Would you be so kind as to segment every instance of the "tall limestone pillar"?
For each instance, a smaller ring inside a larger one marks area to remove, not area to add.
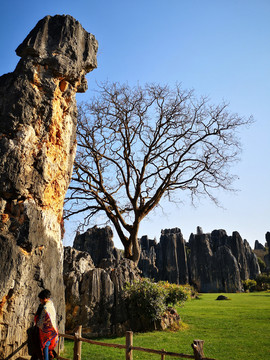
[[[27,347],[23,346],[27,338],[27,330],[33,322],[35,312],[39,303],[37,295],[44,288],[50,289],[56,308],[60,330],[64,332],[65,314],[65,307],[63,277],[63,249],[61,237],[63,202],[70,181],[76,148],[76,92],[84,92],[87,88],[85,74],[96,68],[97,42],[92,34],[87,33],[77,21],[70,16],[55,15],[42,18],[15,52],[21,58],[14,72],[0,76],[0,359],[10,358],[15,359],[20,355],[27,353]]]

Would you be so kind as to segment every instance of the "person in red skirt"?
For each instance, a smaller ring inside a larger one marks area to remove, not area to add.
[[[38,296],[41,303],[35,316],[35,323],[39,330],[39,335],[40,345],[42,352],[44,360],[49,360],[54,358],[54,354],[53,350],[58,342],[58,331],[56,321],[56,312],[53,303],[51,299],[51,292],[46,289],[40,292]]]

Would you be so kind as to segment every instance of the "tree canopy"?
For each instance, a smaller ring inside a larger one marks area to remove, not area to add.
[[[252,118],[245,118],[229,111],[226,103],[212,105],[206,97],[196,98],[193,91],[185,91],[178,84],[173,88],[156,84],[148,84],[143,87],[137,86],[132,88],[126,84],[107,83],[99,85],[98,95],[89,102],[79,105],[77,135],[78,147],[71,184],[67,195],[65,209],[65,218],[81,213],[84,224],[89,224],[90,220],[102,211],[112,223],[125,249],[125,256],[137,262],[140,255],[140,250],[137,237],[140,223],[159,203],[164,196],[173,201],[176,191],[184,190],[189,193],[192,199],[203,194],[209,196],[213,201],[218,202],[212,190],[219,188],[231,190],[235,176],[230,173],[230,165],[237,160],[241,149],[237,131],[241,126],[251,124]]]

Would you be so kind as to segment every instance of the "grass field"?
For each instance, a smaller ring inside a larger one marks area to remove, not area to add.
[[[138,346],[175,352],[184,353],[192,355],[193,351],[191,345],[194,339],[200,339],[205,341],[204,346],[204,353],[206,357],[210,357],[219,360],[270,360],[270,293],[247,293],[225,294],[231,300],[216,301],[218,294],[201,294],[200,299],[187,301],[183,307],[177,309],[184,323],[183,329],[176,332],[168,331],[139,334],[134,334],[134,346]],[[82,359],[109,360],[118,360],[125,359],[125,354],[124,350],[114,349],[83,343],[82,348]],[[147,354],[142,352],[134,351],[133,358],[143,360],[151,360],[160,359],[160,355]],[[65,351],[64,356],[72,359],[73,342],[65,341]],[[101,341],[122,344],[126,343],[124,337],[110,339],[98,339]],[[166,360],[175,360],[180,358],[166,357]]]

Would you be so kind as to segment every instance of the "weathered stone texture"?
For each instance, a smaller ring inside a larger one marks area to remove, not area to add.
[[[134,318],[128,302],[125,298],[124,292],[122,291],[126,283],[132,283],[136,280],[140,280],[140,271],[134,262],[124,258],[116,259],[111,252],[104,252],[104,258],[99,257],[99,267],[95,267],[94,263],[89,253],[84,251],[76,250],[75,248],[65,247],[64,276],[66,300],[66,330],[72,332],[79,323],[83,326],[83,335],[89,337],[119,335],[124,335],[127,330],[139,331],[154,330],[160,330],[179,323],[180,318],[176,311],[169,308],[160,320],[154,321],[147,319],[143,316]],[[86,232],[94,236],[80,237],[79,242],[81,247],[86,248],[90,251],[97,248],[96,245],[90,243],[97,241],[98,245],[103,244],[104,248],[113,252],[115,248],[111,238],[112,234],[109,227],[103,228],[93,227]],[[78,235],[75,240],[78,247]],[[85,246],[82,244],[85,239]]]
[[[159,265],[159,276],[160,280],[167,280],[172,283],[181,284],[187,284],[189,279],[186,253],[185,242],[182,234],[180,228],[174,228],[172,229],[166,229],[161,231],[160,243],[159,244],[157,256],[157,263],[161,265]]]
[[[210,234],[204,234],[201,228],[197,228],[197,234],[191,234],[188,244],[184,241],[181,230],[177,228],[162,230],[161,237],[159,243],[144,236],[140,239],[141,257],[137,268],[133,262],[121,257],[121,252],[114,247],[112,230],[108,226],[104,228],[93,227],[83,234],[77,235],[74,241],[74,248],[65,248],[64,275],[66,290],[67,316],[67,330],[72,331],[77,324],[82,324],[84,334],[88,336],[122,335],[126,330],[141,331],[145,329],[152,330],[170,326],[171,322],[179,321],[178,315],[167,312],[161,322],[151,323],[142,318],[135,319],[130,316],[127,302],[125,302],[122,291],[124,284],[139,278],[141,269],[142,276],[181,284],[192,283],[200,292],[234,292],[242,290],[242,280],[255,278],[259,272],[257,259],[246,240],[242,241],[239,233],[234,232],[231,237],[227,235],[225,230],[215,230]]]
[[[201,292],[234,292],[243,290],[241,281],[249,278],[254,279],[260,272],[257,259],[246,240],[243,241],[238,232],[233,232],[232,236],[228,236],[225,230],[215,230],[210,234],[204,234],[200,232],[195,235],[191,234],[189,245],[190,251],[189,255],[190,283],[195,285]]]
[[[152,279],[158,279],[158,273],[159,271],[157,261],[157,251],[158,253],[157,242],[154,240],[150,240],[147,236],[143,236],[140,240],[141,253],[140,258],[138,263],[138,267],[142,270],[143,276]]]
[[[266,242],[268,249],[268,261],[270,264],[270,232],[267,232],[265,236],[266,240]]]
[[[246,240],[243,241],[238,232],[233,232],[232,236],[228,236],[225,230],[215,230],[210,234],[204,234],[201,228],[197,227],[197,234],[191,234],[189,242],[185,242],[179,228],[162,231],[159,243],[144,237],[140,240],[142,253],[138,266],[142,271],[143,276],[154,278],[156,281],[163,280],[179,284],[191,283],[197,287],[201,292],[233,292],[242,290],[242,280],[251,279],[255,279],[259,272],[259,265],[256,257]]]
[[[160,243],[158,243],[154,240],[150,240],[147,236],[143,236],[140,240],[141,252],[141,256],[138,265],[139,269],[141,269],[144,277],[148,277],[157,280],[166,280],[173,283],[180,284],[187,284],[189,279],[187,259],[186,248],[186,244],[180,229],[178,228],[171,229],[166,229],[161,231]]]
[[[77,234],[74,240],[73,247],[78,250],[88,252],[91,256],[95,266],[100,268],[101,261],[108,260],[108,259],[113,260],[120,260],[121,256],[121,252],[114,247],[113,238],[113,232],[109,226],[102,228],[98,228],[96,225],[95,227],[88,229],[85,233],[81,234]]]
[[[37,295],[42,288],[50,288],[57,311],[60,330],[64,329],[65,314],[63,274],[63,249],[61,241],[61,233],[63,202],[70,180],[76,148],[76,92],[83,92],[87,88],[85,74],[96,67],[96,59],[97,43],[93,35],[87,33],[77,21],[70,16],[47,16],[39,22],[16,51],[21,58],[14,72],[0,76],[0,255],[0,358],[4,358],[13,353],[26,339],[26,332],[33,321],[33,317],[38,305]],[[25,347],[14,355],[14,359],[27,351]]]
[[[196,235],[191,234],[189,241],[186,243],[179,228],[167,229],[161,231],[161,235],[159,243],[144,236],[140,239],[141,256],[137,267],[142,271],[142,276],[154,279],[156,281],[163,280],[178,284],[185,284],[189,283],[195,285],[199,291],[206,292],[234,292],[243,290],[242,284],[242,280],[251,279],[255,279],[260,272],[257,258],[246,240],[243,241],[238,232],[233,232],[232,236],[228,236],[225,230],[215,230],[208,234],[204,234],[202,229],[198,226]],[[108,262],[114,261],[115,265],[121,257],[118,250],[114,248],[111,229],[107,226],[106,228],[100,229],[96,227],[88,229],[86,233],[75,236],[74,245],[78,250],[86,251],[90,254],[94,261],[95,266],[102,266]]]
[[[264,251],[265,250],[265,246],[262,244],[257,240],[256,239],[254,246],[254,250],[263,250]]]
[[[105,268],[96,268],[89,254],[67,246],[65,249],[64,274],[64,279],[66,290],[66,306],[67,312],[66,331],[72,331],[80,323],[83,327],[83,331],[84,335],[92,337],[109,335],[122,334],[127,330],[128,322],[127,308],[123,297],[122,290],[126,282],[132,282],[139,277],[138,269],[132,261],[126,259],[116,260],[109,259],[103,262]]]

